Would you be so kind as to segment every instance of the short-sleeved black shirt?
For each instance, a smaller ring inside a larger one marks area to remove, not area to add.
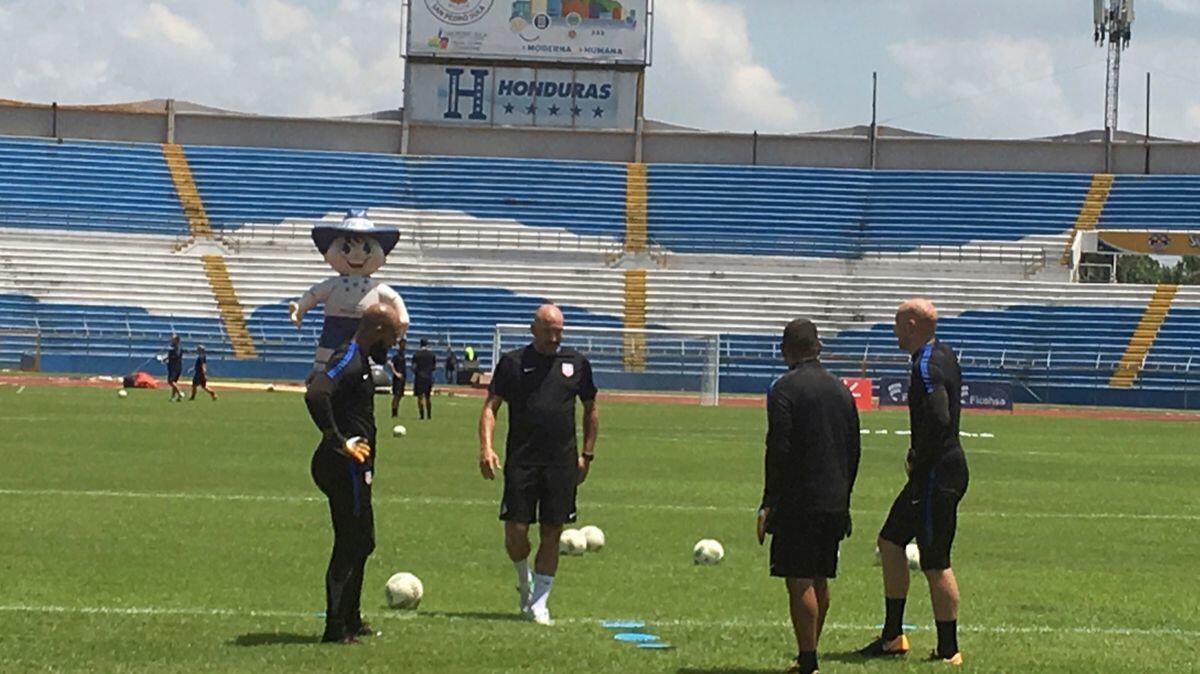
[[[957,359],[952,349],[941,341],[935,340],[924,346],[913,355],[908,402],[910,414],[911,444],[914,454],[914,474],[923,473],[947,452],[961,447],[959,437],[961,405],[961,370]],[[942,424],[931,407],[930,398],[937,390],[945,388],[949,404],[949,425]]]
[[[434,353],[425,347],[416,352],[412,358],[412,364],[414,375],[417,379],[425,379],[432,378],[433,374],[436,369],[436,357]]]
[[[306,401],[311,417],[322,432],[335,430],[345,438],[357,436],[364,437],[374,449],[376,438],[376,428],[374,414],[374,385],[371,378],[369,361],[356,342],[352,342],[333,353],[326,371],[315,373],[309,382]],[[324,439],[320,447],[336,451],[338,444],[336,440]]]
[[[502,398],[509,405],[509,426],[506,447],[506,464],[527,466],[572,465],[577,461],[577,440],[575,414],[575,398],[585,402],[593,401],[597,394],[590,363],[584,355],[572,349],[562,347],[554,356],[544,356],[529,345],[504,354],[495,369],[489,392]]]
[[[401,379],[406,378],[406,370],[407,366],[406,357],[406,353],[404,348],[398,348],[391,360],[392,366],[399,375]],[[393,374],[393,379],[397,379],[396,378]]]
[[[183,352],[180,345],[171,345],[167,357],[167,365],[169,370],[174,371],[179,371],[182,369],[183,359]]]

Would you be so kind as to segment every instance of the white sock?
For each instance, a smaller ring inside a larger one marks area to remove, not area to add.
[[[530,590],[530,574],[528,561],[524,559],[513,563],[517,576],[518,589],[522,595],[527,595]]]
[[[547,603],[555,576],[541,574],[534,572],[534,586],[531,604],[531,608],[536,612],[548,612]]]

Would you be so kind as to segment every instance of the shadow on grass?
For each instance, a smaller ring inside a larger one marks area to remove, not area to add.
[[[234,645],[247,647],[256,646],[314,644],[320,642],[320,635],[312,634],[280,633],[251,633],[238,636],[233,642]]]
[[[431,612],[423,611],[419,614],[423,617],[428,617],[452,620],[492,621],[511,622],[521,622],[525,620],[521,615],[514,613],[486,612]]]
[[[677,670],[677,674],[765,674],[769,673],[774,674],[783,671],[782,667],[770,669],[762,668],[752,668],[736,667],[724,668],[719,667],[715,668],[684,668]]]

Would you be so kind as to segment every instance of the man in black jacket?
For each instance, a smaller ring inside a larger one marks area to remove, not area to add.
[[[798,319],[786,325],[780,350],[790,370],[772,385],[767,401],[769,429],[766,440],[765,485],[759,520],[758,536],[761,544],[768,533],[772,534],[770,564],[770,575],[784,578],[789,595],[792,621],[799,652],[788,671],[807,674],[817,671],[817,645],[829,606],[828,579],[836,576],[840,540],[851,535],[850,499],[861,455],[859,418],[853,397],[845,385],[818,362],[821,347],[816,326],[810,320]]]
[[[387,362],[387,354],[401,328],[400,317],[390,305],[374,304],[365,311],[353,340],[335,352],[325,370],[310,377],[305,399],[311,417],[322,434],[322,440],[312,455],[311,472],[314,481],[328,499],[334,532],[334,544],[326,575],[326,623],[322,641],[349,644],[357,643],[357,637],[370,635],[371,631],[360,616],[360,602],[365,562],[375,547],[373,513],[371,499],[376,441],[376,428],[374,416],[374,389],[369,359],[381,364]]]

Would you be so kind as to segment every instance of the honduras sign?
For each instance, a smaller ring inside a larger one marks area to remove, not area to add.
[[[409,0],[407,55],[420,57],[530,60],[566,62],[613,63],[645,65],[647,50],[649,0]]]
[[[411,68],[409,100],[412,107],[410,119],[421,122],[470,125],[618,129],[633,129],[636,110],[637,74],[624,72],[539,68],[504,68],[487,66],[414,64]]]

